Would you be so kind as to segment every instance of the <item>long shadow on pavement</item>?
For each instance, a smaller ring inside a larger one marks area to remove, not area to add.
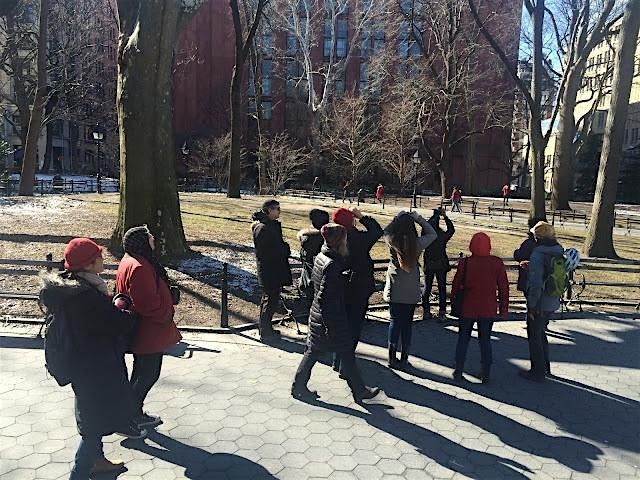
[[[236,455],[221,453],[211,453],[199,448],[187,445],[153,430],[147,438],[158,446],[137,440],[125,440],[121,442],[122,446],[142,452],[159,459],[185,468],[184,476],[189,479],[212,480],[210,479],[241,480],[249,479],[262,480],[276,479],[265,468],[246,458]]]

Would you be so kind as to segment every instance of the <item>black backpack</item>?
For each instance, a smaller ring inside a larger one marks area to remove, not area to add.
[[[71,330],[67,319],[59,308],[54,312],[48,312],[45,322],[44,349],[45,355],[45,366],[47,370],[60,386],[65,386],[71,383],[73,379],[73,342]]]

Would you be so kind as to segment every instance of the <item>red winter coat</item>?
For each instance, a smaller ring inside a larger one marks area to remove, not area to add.
[[[376,199],[380,201],[383,197],[384,193],[384,187],[382,186],[378,186],[376,189],[375,195]]]
[[[462,315],[466,318],[495,318],[497,314],[504,315],[508,314],[509,294],[509,287],[506,270],[504,264],[500,258],[490,255],[491,246],[490,239],[486,234],[479,232],[472,237],[470,244],[471,257],[460,260],[453,282],[451,294],[452,298],[462,286],[462,279],[466,269],[464,302]]]
[[[141,320],[138,325],[136,339],[133,346],[133,352],[140,354],[161,353],[169,347],[178,343],[182,338],[173,320],[174,310],[172,298],[169,287],[163,279],[158,277],[152,264],[144,258],[130,256],[126,253],[119,265],[116,277],[116,289],[118,293],[124,293],[130,296],[133,301],[133,306],[132,310],[141,316]]]

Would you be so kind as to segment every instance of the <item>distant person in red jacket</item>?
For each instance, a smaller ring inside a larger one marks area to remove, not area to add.
[[[172,293],[167,272],[154,256],[155,244],[153,236],[145,226],[137,226],[129,229],[123,236],[123,245],[125,253],[118,267],[116,278],[116,292],[127,294],[133,301],[133,311],[141,317],[132,349],[134,360],[130,382],[132,386],[136,403],[137,414],[136,423],[140,426],[155,426],[161,423],[160,418],[143,412],[144,401],[149,391],[159,379],[164,351],[179,342],[182,338],[173,319],[174,313],[174,303],[177,303],[177,296]]]
[[[490,254],[491,248],[491,242],[489,236],[482,232],[473,235],[469,246],[472,256],[460,260],[452,285],[451,299],[460,289],[464,289],[464,299],[461,318],[459,324],[459,333],[456,351],[456,364],[453,376],[455,380],[463,380],[463,371],[467,350],[471,335],[473,324],[477,323],[482,366],[482,380],[485,384],[489,382],[492,359],[492,353],[490,340],[493,323],[497,315],[506,316],[508,312],[509,298],[509,286],[505,266],[501,259]],[[496,299],[496,290],[498,294],[499,304]]]
[[[452,207],[452,212],[456,211],[460,213],[462,213],[461,207],[462,197],[462,192],[460,188],[456,186],[453,190],[452,193],[451,197]]]
[[[502,188],[503,203],[503,207],[508,206],[509,202],[509,197],[511,192],[510,190],[510,186],[506,183]]]
[[[379,203],[383,203],[384,192],[384,188],[382,184],[379,184],[376,189],[375,194],[376,199]]]

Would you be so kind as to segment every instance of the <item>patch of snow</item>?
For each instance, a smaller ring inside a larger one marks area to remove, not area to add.
[[[77,207],[77,203],[63,196],[57,196],[37,197],[0,197],[0,214],[42,216],[47,216],[68,214],[67,210],[72,209]]]

